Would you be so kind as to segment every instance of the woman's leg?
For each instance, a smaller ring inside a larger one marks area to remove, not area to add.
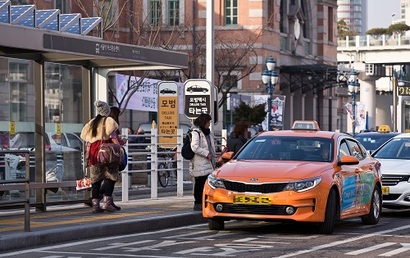
[[[106,178],[105,180],[104,178],[104,195],[103,200],[102,209],[112,212],[117,210],[117,209],[113,203],[113,199],[112,195],[114,190],[115,182],[116,181],[111,180]]]
[[[100,206],[100,201],[99,196],[102,180],[100,180],[98,181],[93,183],[92,186],[92,213],[96,213],[103,212],[103,211]]]
[[[195,204],[202,204],[202,196],[205,182],[206,182],[208,176],[207,175],[205,176],[195,177],[194,190],[194,194]]]

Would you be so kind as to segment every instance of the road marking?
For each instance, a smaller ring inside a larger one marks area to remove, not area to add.
[[[346,255],[357,255],[372,251],[383,248],[389,246],[397,244],[393,242],[387,242],[378,245],[372,246],[365,248],[350,252],[346,253]]]
[[[399,248],[395,250],[390,251],[380,255],[378,256],[384,256],[388,257],[410,250],[410,244],[408,243],[399,243],[404,247]]]
[[[360,236],[354,238],[350,238],[345,240],[338,241],[327,244],[314,247],[311,248],[306,250],[302,250],[297,252],[285,254],[281,256],[277,256],[274,258],[285,258],[304,254],[314,252],[320,250],[329,248],[348,243],[364,239],[389,233],[401,230],[409,229],[410,225],[405,225],[407,226],[403,226],[387,230],[381,231],[377,233],[368,234]]]

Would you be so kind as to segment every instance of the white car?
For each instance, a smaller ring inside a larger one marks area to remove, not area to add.
[[[410,133],[402,133],[390,139],[386,142],[373,153],[372,154],[373,157],[380,161],[382,170],[382,183],[383,203],[383,207],[394,209],[410,208],[410,137]]]

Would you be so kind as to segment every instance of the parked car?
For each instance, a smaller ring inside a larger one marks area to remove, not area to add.
[[[59,136],[55,133],[47,132],[45,139],[45,149],[52,151],[83,151],[83,142],[77,134],[73,133],[63,133]],[[35,148],[35,141],[34,132],[17,132],[14,136],[10,141],[10,149],[31,149]]]
[[[391,138],[399,134],[398,132],[391,132],[389,127],[386,125],[382,125],[377,132],[362,132],[358,134],[356,134],[355,138],[361,142],[367,150],[369,150],[371,154],[373,152],[384,143]]]
[[[383,207],[395,209],[410,208],[410,169],[409,171],[410,163],[410,133],[402,133],[390,139],[372,154],[373,157],[380,161],[383,170],[382,173],[382,179],[383,185],[382,189],[383,197]]]
[[[203,216],[209,220],[209,230],[220,230],[224,228],[224,222],[230,220],[276,220],[317,223],[319,233],[332,234],[335,221],[353,217],[360,217],[364,224],[377,224],[380,217],[382,204],[380,163],[375,158],[371,157],[362,144],[348,134],[326,131],[320,131],[315,121],[296,121],[294,127],[299,129],[264,132],[257,135],[246,143],[234,157],[232,152],[223,153],[223,158],[229,161],[209,175],[203,191]]]
[[[60,137],[54,133],[49,132],[45,134],[46,167],[46,182],[58,182],[62,181],[64,174],[64,167],[69,170],[65,172],[67,177],[77,177],[76,174],[81,173],[82,165],[82,161],[83,141],[74,133],[61,133]],[[17,132],[10,141],[10,150],[30,150],[30,178],[34,181],[34,175],[35,159],[34,155],[35,149],[35,137],[34,132]],[[6,162],[5,173],[5,178],[24,178],[25,176],[24,166],[25,160],[20,155],[10,154],[5,154],[4,158]],[[65,158],[73,159],[68,162],[64,163]],[[56,191],[59,190],[52,188]]]

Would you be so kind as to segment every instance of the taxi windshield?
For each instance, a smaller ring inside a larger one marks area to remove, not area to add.
[[[257,160],[282,160],[305,161],[310,161],[331,162],[333,159],[333,141],[330,139],[311,137],[307,138],[293,137],[263,136],[253,138],[236,156],[236,159]]]

